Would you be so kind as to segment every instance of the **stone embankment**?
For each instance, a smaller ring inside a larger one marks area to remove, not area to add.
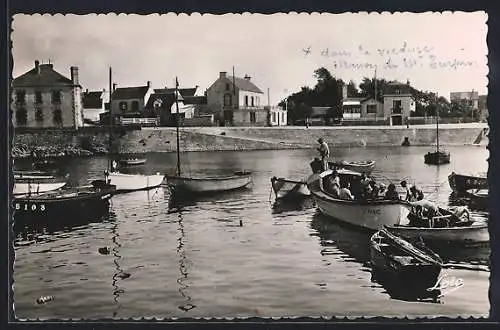
[[[219,127],[183,128],[180,133],[181,151],[226,151],[294,149],[314,148],[317,144],[316,140],[323,136],[331,146],[344,147],[369,146],[400,146],[406,137],[412,146],[432,146],[436,144],[436,131],[434,125],[422,125],[407,128],[406,126],[392,127],[309,127],[260,127]],[[63,156],[85,156],[108,153],[109,135],[107,130],[91,130],[80,130],[75,132],[67,131],[46,131],[17,134],[14,136],[12,153],[13,157],[27,157],[33,152],[38,156],[52,157]],[[113,150],[124,153],[153,152],[176,152],[176,128],[148,128],[143,130],[124,131],[119,134],[113,145]],[[448,124],[440,126],[440,145],[446,146],[459,145],[487,145],[488,141],[487,134],[488,128],[487,124]]]

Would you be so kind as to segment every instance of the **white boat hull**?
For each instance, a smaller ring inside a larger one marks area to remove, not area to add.
[[[251,174],[246,174],[244,175],[236,175],[227,177],[215,178],[201,178],[171,177],[167,177],[168,184],[173,187],[181,188],[194,193],[202,193],[223,191],[227,191],[245,187],[252,182]]]
[[[14,182],[13,195],[21,195],[31,193],[40,193],[52,191],[57,190],[65,186],[67,182],[60,182],[40,183],[32,182],[28,183],[18,182]]]
[[[470,243],[487,243],[490,239],[487,224],[482,224],[480,225],[476,225],[465,227],[432,228],[407,227],[403,226],[391,226],[387,228],[393,233],[399,236],[411,239],[417,239],[420,237],[425,241],[436,241],[459,243],[465,244]]]
[[[108,180],[110,180],[110,184],[116,186],[116,192],[122,192],[144,190],[155,188],[160,186],[164,179],[164,175],[157,174],[155,175],[129,174],[114,172],[108,175]]]

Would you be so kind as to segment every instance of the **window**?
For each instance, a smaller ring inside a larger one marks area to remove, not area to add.
[[[36,91],[35,94],[35,104],[41,104],[43,103],[42,94],[40,91]]]
[[[250,122],[252,123],[256,123],[256,113],[254,112],[250,112]]]
[[[27,112],[26,108],[22,107],[16,110],[16,123],[18,126],[22,126],[27,124]]]
[[[56,125],[62,125],[62,113],[61,109],[55,109],[53,113],[53,123]]]
[[[273,123],[276,122],[276,114],[274,111],[272,114],[272,121]]]
[[[255,106],[254,103],[254,98],[252,95],[251,100],[251,106],[254,107]]]
[[[248,95],[245,95],[244,102],[245,106],[248,106]]]
[[[132,111],[136,112],[139,111],[139,102],[137,101],[132,101],[132,107],[131,105]]]
[[[123,101],[122,100],[119,104],[119,108],[122,112],[127,110],[128,109],[128,105],[127,102]]]
[[[401,100],[393,100],[393,113],[401,114],[402,110],[402,108],[401,104],[402,104]]]
[[[374,104],[368,104],[367,107],[367,113],[377,113],[377,106]]]
[[[229,91],[230,89],[230,84],[228,83],[226,83],[226,91]]]
[[[37,108],[35,112],[35,118],[36,122],[41,123],[39,122],[43,122],[44,118],[42,109],[41,108]]]
[[[26,92],[23,90],[19,90],[17,91],[16,92],[16,100],[15,100],[17,104],[25,104],[26,102]]]
[[[395,90],[395,94],[401,94],[401,92],[399,88],[396,88]]]
[[[225,94],[224,97],[224,106],[231,106],[232,104],[232,98],[231,94]]]
[[[61,102],[61,91],[57,90],[53,90],[55,91],[52,91],[52,104],[60,104]]]

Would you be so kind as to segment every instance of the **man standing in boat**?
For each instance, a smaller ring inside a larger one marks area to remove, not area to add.
[[[328,163],[328,159],[330,155],[330,153],[328,145],[324,140],[323,138],[320,138],[317,140],[320,145],[320,147],[316,149],[319,151],[321,157],[321,161],[323,166],[323,170],[328,170],[329,168]]]

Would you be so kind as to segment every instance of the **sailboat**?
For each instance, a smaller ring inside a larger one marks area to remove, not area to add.
[[[439,149],[439,110],[437,106],[436,107],[436,151],[432,152],[428,152],[428,153],[424,155],[424,160],[425,164],[434,165],[439,165],[446,164],[450,163],[450,153]]]
[[[117,169],[117,161],[109,159],[112,162],[108,162],[108,169],[105,174],[107,182],[116,186],[116,192],[127,192],[152,189],[161,186],[165,176],[159,173],[153,175],[131,174],[120,173]],[[109,148],[111,149],[112,144],[113,124],[113,120],[110,105],[110,119]],[[109,81],[110,95],[109,102],[111,106],[112,92],[112,69],[109,67]]]
[[[233,190],[245,187],[252,183],[252,173],[248,171],[241,171],[235,172],[231,175],[215,177],[193,177],[182,175],[181,171],[180,152],[179,123],[179,107],[178,103],[179,97],[178,87],[179,85],[176,77],[175,99],[176,111],[176,124],[177,146],[177,160],[176,175],[172,176],[166,175],[168,184],[173,192],[174,195],[178,193],[196,194],[213,193]]]

